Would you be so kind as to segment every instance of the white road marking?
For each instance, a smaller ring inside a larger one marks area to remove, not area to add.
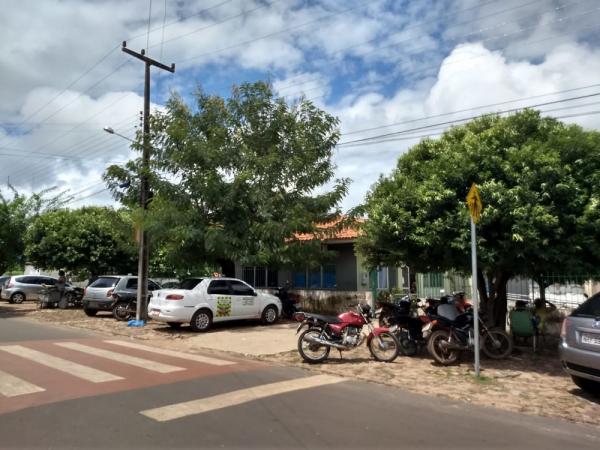
[[[120,363],[134,366],[160,373],[168,373],[185,370],[184,368],[165,364],[125,354],[97,348],[71,342],[64,342],[62,343],[55,343],[55,345],[99,357],[119,362]]]
[[[303,378],[272,383],[234,391],[227,393],[205,398],[179,403],[157,408],[141,411],[140,414],[160,422],[168,421],[192,415],[195,415],[229,407],[272,396],[289,392],[342,382],[343,378],[326,375],[318,375]]]
[[[177,351],[158,348],[143,345],[131,342],[116,340],[107,340],[106,342],[111,344],[145,351],[178,358],[214,365],[219,366],[224,366],[236,364],[236,362],[219,359],[205,356]]]
[[[0,346],[0,350],[4,351],[35,362],[42,365],[67,373],[70,375],[95,383],[114,381],[123,379],[122,377],[106,372],[102,371],[51,355],[19,345],[10,345],[6,346]]]
[[[28,394],[45,391],[45,389],[0,370],[0,394],[6,397],[13,397]]]

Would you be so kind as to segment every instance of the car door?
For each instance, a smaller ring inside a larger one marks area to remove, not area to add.
[[[46,284],[45,283],[48,278],[39,276],[28,276],[22,281],[26,284],[25,291],[26,298],[30,300],[39,300],[42,288],[42,284]]]
[[[214,280],[211,280],[207,288],[207,292],[208,302],[214,312],[213,320],[216,321],[228,320],[234,317],[233,312],[232,298],[228,281],[223,279],[218,279]]]
[[[236,280],[230,280],[230,284],[232,297],[232,312],[235,317],[244,318],[248,318],[257,317],[259,313],[258,297],[257,297],[253,288],[242,281]]]

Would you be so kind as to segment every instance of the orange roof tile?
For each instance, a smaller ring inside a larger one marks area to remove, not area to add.
[[[359,218],[353,219],[351,223],[341,228],[337,228],[338,225],[343,218],[339,218],[328,222],[316,225],[317,231],[314,233],[295,233],[295,239],[302,241],[308,241],[317,239],[322,240],[349,240],[356,239],[360,233],[359,225],[365,221]]]

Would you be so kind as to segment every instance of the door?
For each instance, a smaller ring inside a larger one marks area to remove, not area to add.
[[[242,281],[236,280],[230,280],[232,299],[233,314],[237,317],[246,318],[257,317],[259,313],[258,297],[255,294],[254,289]]]
[[[229,284],[227,280],[218,279],[211,281],[207,289],[208,302],[214,312],[213,320],[218,321],[227,320],[233,318],[233,307]]]

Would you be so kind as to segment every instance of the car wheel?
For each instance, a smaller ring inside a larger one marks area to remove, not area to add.
[[[273,305],[269,305],[263,310],[262,317],[262,322],[265,324],[269,324],[267,325],[273,324],[277,321],[278,317],[278,312],[277,308]]]
[[[10,298],[10,303],[20,304],[24,302],[26,299],[24,294],[20,293],[14,293]]]
[[[572,375],[572,379],[575,384],[580,388],[585,391],[591,394],[596,396],[600,396],[600,382],[596,382],[596,381]]]
[[[202,309],[195,312],[191,319],[190,326],[192,330],[198,332],[207,330],[211,327],[212,323],[212,313],[206,309]]]
[[[90,309],[84,308],[83,310],[86,315],[90,317],[95,317],[98,311],[99,310],[94,309]]]
[[[173,329],[179,329],[181,327],[182,323],[178,322],[167,322],[168,325]]]

